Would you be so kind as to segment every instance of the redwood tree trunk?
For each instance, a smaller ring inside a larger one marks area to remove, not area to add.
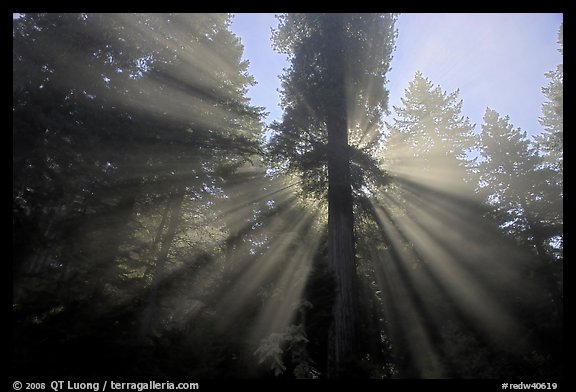
[[[357,325],[356,271],[353,232],[353,206],[350,171],[347,120],[344,56],[342,42],[343,26],[340,16],[333,14],[325,18],[326,50],[327,84],[333,91],[326,109],[326,121],[328,137],[328,251],[329,263],[334,276],[336,289],[333,310],[333,322],[329,346],[328,377],[332,378],[344,376],[346,363],[354,361],[357,335]]]

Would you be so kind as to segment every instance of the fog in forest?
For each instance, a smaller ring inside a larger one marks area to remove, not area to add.
[[[486,102],[483,120],[476,124],[462,113],[463,97],[418,71],[404,88],[399,105],[392,105],[388,83],[398,35],[397,14],[282,14],[268,44],[289,59],[281,78],[281,118],[265,123],[267,108],[253,105],[247,91],[259,81],[249,73],[242,42],[231,30],[233,14],[22,14],[13,14],[13,161],[12,374],[15,379],[95,380],[103,377],[133,380],[326,379],[486,379],[557,382],[563,375],[563,64],[547,70],[538,119],[541,128],[528,133]],[[555,46],[563,53],[563,29],[558,24]]]

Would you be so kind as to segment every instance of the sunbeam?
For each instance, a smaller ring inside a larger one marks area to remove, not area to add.
[[[390,94],[387,87],[396,46],[398,13],[293,13],[279,15],[266,44],[288,59],[282,72],[279,107],[251,102],[252,89],[261,78],[252,76],[243,45],[251,36],[233,33],[233,14],[181,14],[13,13],[13,378],[46,377],[52,380],[141,378],[174,380],[241,379],[489,378],[546,381],[561,378],[563,365],[563,185],[562,64],[545,75],[550,83],[541,90],[548,100],[542,108],[542,133],[533,139],[491,108],[486,111],[480,131],[465,115],[459,89],[448,93],[417,70],[400,98]],[[457,70],[472,57],[456,53],[462,59],[442,70]],[[283,112],[270,123],[263,123],[269,109]],[[427,47],[419,56],[428,61],[435,48]],[[440,32],[444,39],[455,32],[447,25]],[[561,26],[558,43],[564,45]]]

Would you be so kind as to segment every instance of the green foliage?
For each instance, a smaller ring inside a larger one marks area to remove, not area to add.
[[[474,136],[472,124],[461,115],[462,101],[458,101],[458,91],[448,94],[418,73],[406,90],[401,107],[395,107],[396,117],[388,126],[389,132],[382,157],[382,165],[393,177],[392,185],[377,194],[377,200],[365,203],[374,210],[374,221],[378,224],[382,238],[382,249],[360,248],[365,258],[375,263],[374,274],[367,263],[363,270],[379,291],[378,299],[383,308],[384,330],[394,344],[389,353],[400,377],[436,377],[495,378],[529,373],[537,369],[537,361],[529,359],[528,346],[535,348],[539,356],[556,357],[557,341],[545,337],[551,330],[558,330],[557,321],[559,296],[556,288],[559,276],[558,271],[531,270],[537,265],[533,234],[526,231],[529,225],[524,212],[528,210],[532,228],[536,226],[542,249],[551,244],[552,236],[562,234],[547,224],[558,218],[558,198],[551,173],[524,134],[492,111],[487,111],[482,134]],[[475,285],[497,306],[501,306],[521,320],[517,335],[500,342],[493,340],[500,332],[481,330],[474,321],[476,309],[461,305],[467,290],[451,290],[459,270],[474,277]],[[532,322],[541,317],[549,320],[546,327],[535,326]],[[413,341],[424,342],[420,353],[415,350]],[[509,232],[516,241],[507,240],[502,231]],[[553,361],[548,361],[546,371],[552,374]],[[481,154],[477,159],[470,158],[477,151]],[[519,205],[522,199],[527,201],[524,209]],[[546,348],[536,342],[549,342]],[[442,278],[449,271],[451,278]],[[533,284],[532,292],[525,288]]]
[[[542,105],[542,115],[540,118],[540,123],[543,127],[544,131],[537,139],[538,144],[544,155],[545,162],[558,173],[557,180],[562,187],[563,181],[563,64],[559,64],[556,69],[545,74],[550,80],[548,86],[542,88],[542,91],[549,100]],[[563,55],[563,24],[560,25],[558,36],[559,52]]]
[[[495,111],[487,109],[482,128],[480,153],[483,159],[479,164],[477,170],[479,187],[478,192],[491,207],[495,218],[506,232],[523,243],[532,245],[542,258],[549,256],[558,258],[561,252],[558,243],[552,243],[552,238],[562,238],[562,191],[555,179],[557,173],[545,164],[537,149],[526,137],[526,133],[512,127],[508,117],[501,118]]]
[[[308,340],[303,325],[289,325],[283,332],[277,333],[272,333],[261,342],[255,353],[259,357],[258,364],[267,364],[277,378],[286,371],[285,358],[288,358],[293,368],[294,377],[298,379],[311,378],[318,378],[318,373],[314,368],[313,363],[309,357],[306,347]]]
[[[272,138],[261,151],[261,109],[251,106],[245,92],[254,82],[242,57],[242,44],[229,30],[229,14],[24,14],[13,21],[13,374],[23,377],[32,373],[54,379],[101,376],[197,379],[271,377],[285,379],[327,377],[332,311],[337,293],[335,276],[328,267],[325,220],[318,219],[318,204],[302,203],[294,196],[296,176],[301,193],[319,199],[326,198],[328,157],[327,116],[337,100],[325,53],[337,45],[331,32],[332,14],[284,14],[273,44],[294,61],[283,77],[283,121],[271,125]],[[345,377],[395,378],[437,375],[460,378],[517,378],[538,380],[562,376],[562,300],[563,198],[562,183],[563,65],[550,72],[541,122],[545,132],[533,142],[496,112],[487,110],[481,134],[475,139],[469,120],[462,117],[458,90],[449,94],[418,73],[408,87],[384,142],[380,131],[389,100],[385,85],[395,38],[395,14],[344,14],[341,50],[347,108],[351,183],[355,195],[354,226],[359,308],[359,357],[346,362]],[[498,304],[523,325],[510,340],[494,340],[472,304]],[[142,335],[143,315],[153,308],[146,334]],[[183,196],[181,206],[169,200],[179,190]],[[469,153],[475,147],[480,154],[474,166]],[[477,184],[475,200],[469,184]],[[287,316],[280,323],[273,315]],[[161,249],[166,252],[160,269]]]
[[[25,269],[26,252],[39,252],[50,243],[49,253],[62,257],[59,245],[70,251],[69,243],[85,242],[88,237],[106,243],[105,233],[112,235],[126,223],[137,197],[152,199],[169,193],[176,183],[184,183],[196,192],[218,188],[223,181],[222,176],[231,173],[258,152],[260,110],[249,106],[244,93],[254,81],[246,72],[247,64],[241,61],[242,48],[237,38],[228,31],[229,16],[207,14],[179,15],[24,14],[14,22],[13,89],[13,160],[14,174],[13,201],[15,235],[14,244],[20,268]],[[210,67],[203,66],[199,60],[203,55],[213,59]],[[68,258],[86,258],[86,252]],[[203,108],[204,113],[196,113],[193,108]],[[144,32],[155,31],[151,37]]]
[[[280,27],[273,33],[273,42],[276,50],[290,55],[291,65],[282,77],[282,106],[284,110],[282,121],[273,123],[270,127],[272,133],[267,151],[268,161],[278,170],[300,176],[303,192],[321,199],[326,199],[327,179],[328,140],[326,124],[328,114],[333,106],[335,86],[333,81],[329,80],[327,50],[335,42],[328,26],[336,16],[327,14],[287,14],[280,16]],[[385,182],[387,177],[379,168],[374,156],[379,146],[380,137],[381,115],[387,111],[388,93],[385,88],[396,34],[394,27],[396,16],[392,14],[343,14],[344,35],[340,50],[343,59],[342,70],[345,76],[345,97],[348,122],[350,157],[354,192],[361,193],[361,189]]]
[[[417,175],[419,180],[427,177],[436,180],[450,171],[457,171],[461,178],[465,177],[464,169],[471,164],[467,155],[475,146],[476,141],[473,133],[474,125],[461,115],[463,101],[458,99],[459,90],[449,93],[442,90],[440,86],[436,86],[418,71],[406,90],[400,107],[394,107],[395,115],[393,123],[388,125],[388,133],[385,148],[382,154],[384,168],[403,177],[413,178]]]
[[[250,176],[238,173],[253,165],[260,148],[261,109],[250,106],[246,88],[255,83],[247,71],[239,39],[229,31],[230,15],[218,14],[25,14],[13,21],[13,213],[15,333],[17,371],[36,369],[47,374],[82,374],[89,371],[119,374],[146,372],[163,376],[171,370],[152,365],[167,360],[170,349],[184,358],[192,358],[167,338],[172,330],[181,331],[189,317],[200,314],[207,319],[208,293],[218,288],[226,237],[233,231],[220,219],[232,193],[233,179],[247,180],[264,177],[264,170],[254,170]],[[160,305],[148,340],[138,338],[152,280],[158,282]],[[118,362],[90,365],[85,369],[65,358],[87,357],[81,350],[92,353],[94,362],[107,351],[118,353]],[[178,188],[184,191],[183,205],[171,218],[166,216],[168,195]],[[159,270],[156,266],[160,247],[167,251],[167,267]],[[168,239],[166,228],[175,215],[181,215],[173,237]],[[207,349],[215,372],[221,362],[220,351]],[[52,346],[63,347],[49,366],[45,363]],[[181,349],[193,351],[196,340]],[[226,337],[230,347],[235,347],[234,338]],[[155,362],[154,349],[163,352]],[[150,364],[142,367],[138,355]],[[173,374],[180,372],[181,366],[174,366]]]

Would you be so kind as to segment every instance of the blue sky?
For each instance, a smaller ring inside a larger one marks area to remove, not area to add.
[[[562,62],[562,56],[558,51],[557,34],[564,15],[529,13],[519,14],[498,13],[494,14],[401,14],[397,22],[398,34],[391,71],[388,75],[390,96],[390,107],[399,105],[405,89],[418,69],[436,85],[449,92],[460,89],[460,97],[463,101],[463,114],[476,124],[479,132],[485,108],[489,107],[504,115],[509,115],[511,123],[533,135],[542,131],[538,121],[545,98],[540,89],[549,83],[544,74]],[[288,64],[284,56],[273,51],[270,42],[271,28],[278,24],[273,14],[235,14],[231,30],[241,38],[245,48],[244,57],[250,61],[249,71],[259,83],[248,92],[254,105],[265,107],[269,114],[267,122],[281,118],[282,112],[279,106],[279,93],[280,83],[278,76]]]

